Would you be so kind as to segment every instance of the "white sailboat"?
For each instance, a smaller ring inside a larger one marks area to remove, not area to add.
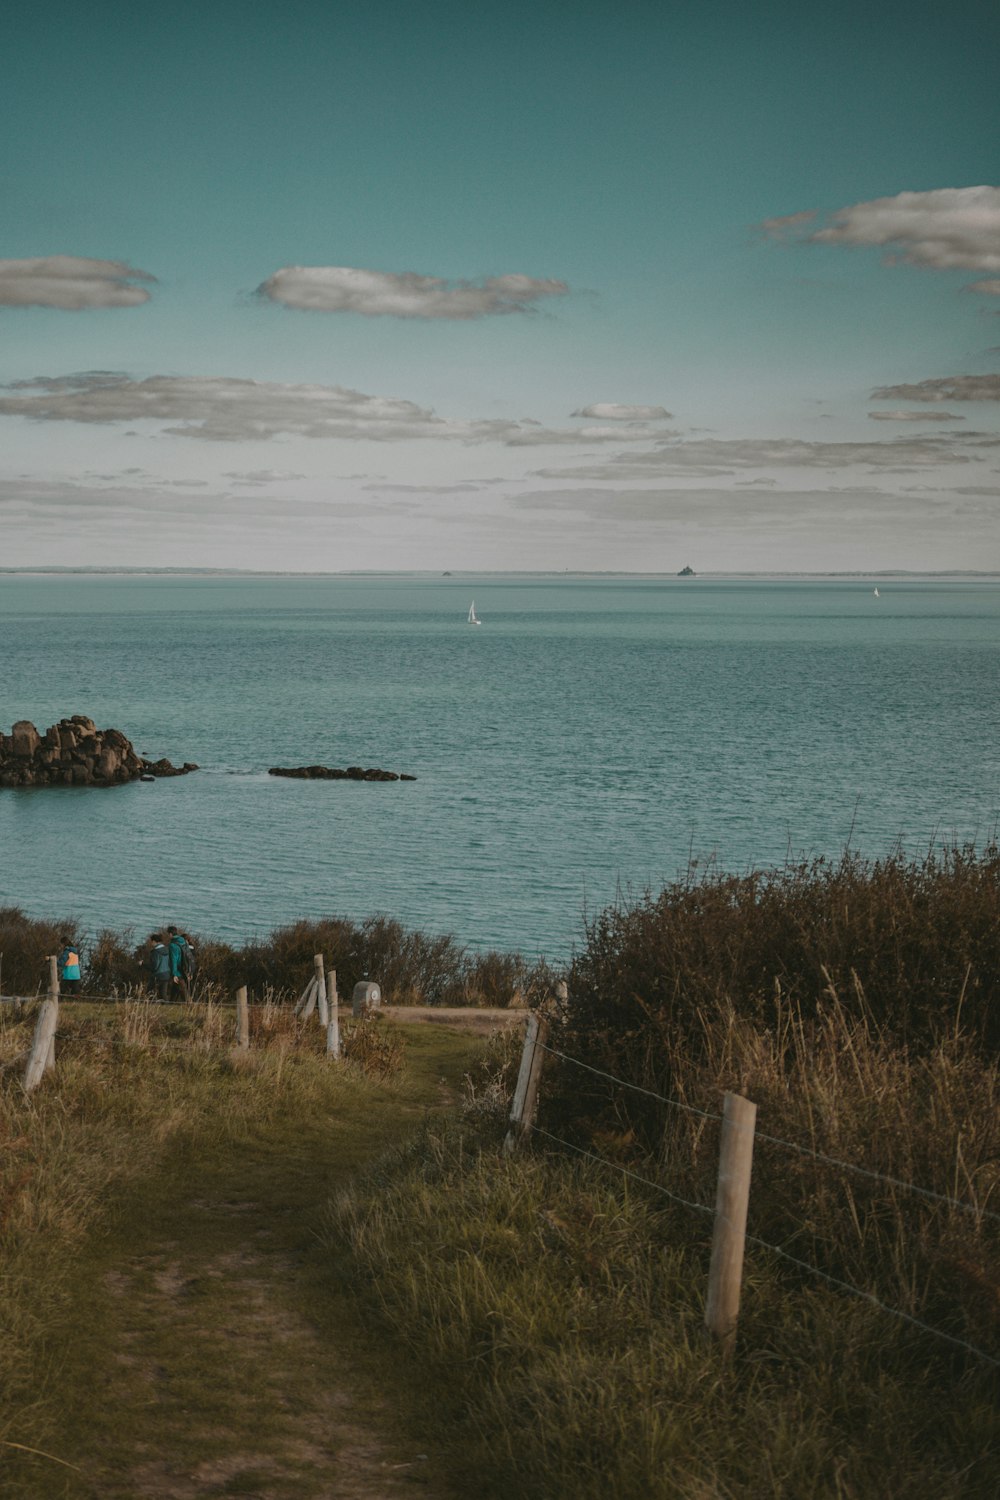
[[[473,600],[470,606],[468,617],[468,623],[471,625],[481,625],[482,621],[477,616],[475,612],[475,604]]]
[[[880,596],[878,587],[876,586],[874,589],[873,594],[875,598],[879,598]]]

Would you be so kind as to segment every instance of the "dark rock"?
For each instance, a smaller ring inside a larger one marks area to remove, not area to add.
[[[269,769],[268,775],[294,779],[329,780],[349,779],[356,781],[381,782],[404,780],[411,781],[417,780],[415,776],[397,773],[376,768],[363,768],[355,765],[344,769],[324,767],[318,764],[300,767],[273,767]]]
[[[118,729],[97,730],[93,720],[83,715],[75,715],[51,726],[42,737],[30,721],[18,721],[9,736],[0,733],[0,787],[55,785],[113,785],[135,780],[146,771],[154,777],[180,775],[198,769],[194,763],[187,762],[181,767],[174,767],[169,761],[161,760],[148,767],[144,758],[139,756],[126,736]]]
[[[184,775],[199,768],[193,763],[186,763],[181,767],[176,767],[167,758],[162,758],[156,761],[144,760],[139,763],[141,772],[154,778],[163,778]]]

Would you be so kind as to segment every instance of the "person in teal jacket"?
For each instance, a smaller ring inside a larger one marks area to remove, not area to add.
[[[149,939],[148,966],[155,995],[160,1001],[168,1001],[172,985],[170,950],[160,933],[152,933]]]
[[[71,937],[64,935],[61,939],[63,946],[58,958],[60,989],[69,994],[75,994],[79,991],[81,980],[81,970],[79,949]]]
[[[172,924],[168,929],[170,968],[173,992],[173,998],[186,1002],[192,1000],[189,979],[190,964],[188,960],[189,945],[187,938]]]

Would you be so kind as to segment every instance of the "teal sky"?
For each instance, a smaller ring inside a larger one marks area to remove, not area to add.
[[[582,4],[230,3],[54,6],[6,18],[0,72],[7,125],[0,151],[0,564],[386,568],[592,567],[650,570],[1000,568],[1000,103],[1000,11],[994,3],[841,5],[820,16],[800,4]]]

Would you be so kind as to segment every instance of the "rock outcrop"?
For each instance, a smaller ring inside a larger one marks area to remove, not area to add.
[[[167,760],[150,762],[138,755],[128,738],[115,728],[98,730],[91,718],[76,714],[50,727],[42,736],[29,720],[15,723],[9,736],[0,732],[0,787],[24,787],[48,785],[115,785],[150,776],[157,777],[183,774],[198,769],[192,762],[176,768]]]
[[[346,779],[358,781],[416,781],[416,776],[401,773],[396,773],[376,768],[349,767],[345,769],[330,768],[317,765],[290,768],[271,767],[268,775],[299,779]]]

